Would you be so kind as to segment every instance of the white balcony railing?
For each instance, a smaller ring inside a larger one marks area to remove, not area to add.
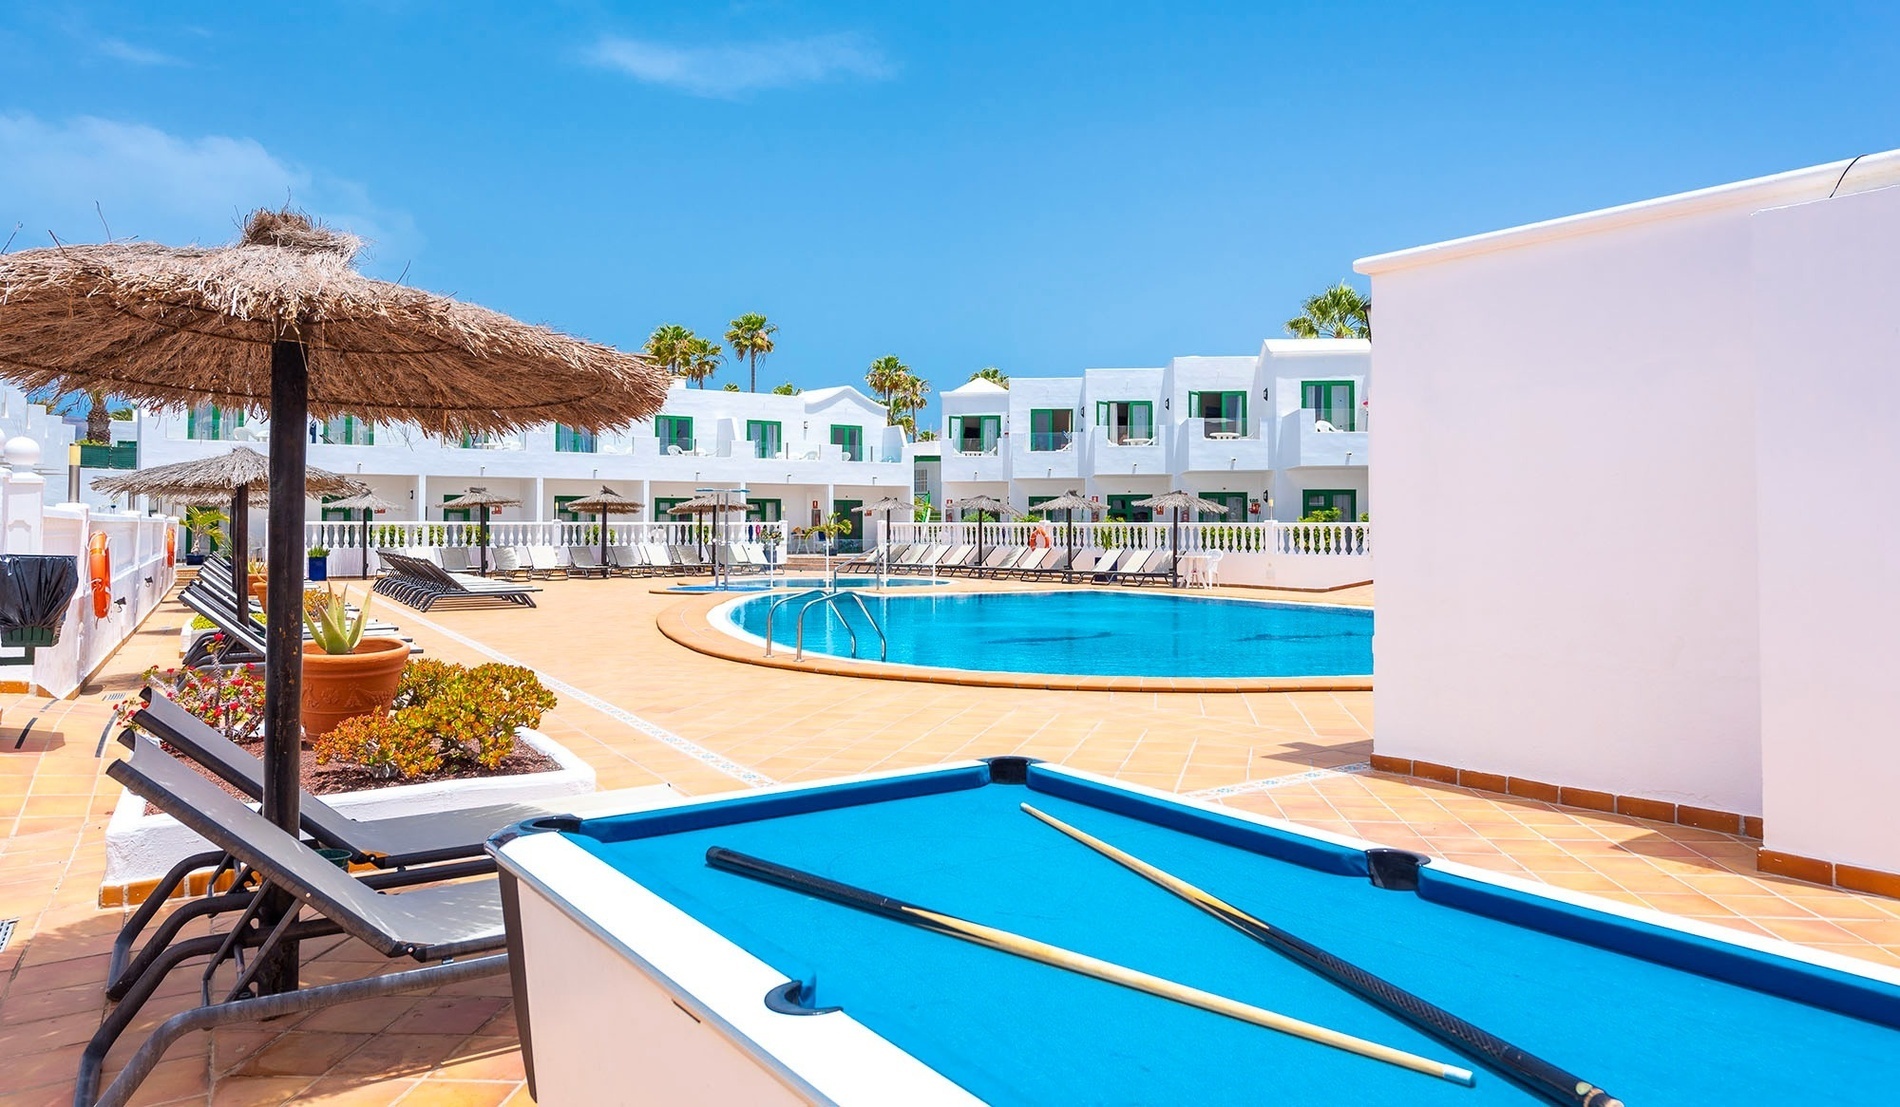
[[[1370,523],[1184,522],[1177,527],[1181,553],[1215,551],[1306,556],[1368,557],[1371,553]],[[1175,526],[1169,522],[1140,523],[1077,521],[1073,523],[1076,548],[1167,549]],[[978,525],[973,522],[926,523],[894,522],[891,527],[891,543],[940,543],[950,545],[976,545]],[[1027,545],[1037,522],[1006,521],[981,524],[984,545]],[[1067,526],[1058,516],[1051,521],[1057,545],[1068,543]]]
[[[609,521],[607,536],[609,546],[656,542],[671,545],[694,545],[713,539],[723,542],[764,542],[768,533],[776,532],[781,545],[790,537],[788,522],[734,521],[720,523]],[[478,545],[478,522],[376,521],[369,523],[369,540],[371,548],[473,548]],[[601,539],[598,522],[588,521],[495,521],[488,524],[490,547],[513,546],[598,547]],[[306,549],[322,546],[333,551],[359,549],[363,543],[363,522],[324,521],[306,523]]]

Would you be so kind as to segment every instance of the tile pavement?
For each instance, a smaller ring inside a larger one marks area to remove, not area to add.
[[[546,731],[591,762],[604,789],[665,781],[692,795],[743,787],[732,769],[784,782],[1008,752],[1038,756],[1158,788],[1192,793],[1218,789],[1236,807],[1891,965],[1900,964],[1900,902],[1764,876],[1753,871],[1751,839],[1368,772],[1372,695],[1362,692],[1218,693],[1046,691],[873,681],[749,666],[693,653],[662,638],[655,618],[680,597],[655,593],[651,581],[550,582],[538,608],[417,614],[389,604],[379,613],[409,630],[436,656],[473,663],[505,655],[579,691],[546,719]],[[106,952],[123,912],[97,909],[105,822],[119,794],[98,755],[116,701],[135,691],[146,665],[174,663],[182,609],[168,604],[74,700],[0,696],[0,918],[21,920],[0,961],[0,1107],[68,1103],[78,1052],[105,1010],[100,988]],[[196,1036],[175,1046],[138,1098],[145,1104],[498,1104],[527,1102],[504,978]],[[340,979],[385,967],[359,946],[338,939],[309,948],[309,979]],[[145,1017],[147,1024],[191,1002],[196,976],[184,973]],[[1327,600],[1370,603],[1369,587]]]

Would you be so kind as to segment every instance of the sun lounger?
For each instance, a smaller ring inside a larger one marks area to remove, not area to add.
[[[1090,580],[1095,583],[1106,583],[1117,565],[1130,558],[1137,551],[1120,549],[1105,550],[1093,563]]]
[[[609,548],[608,564],[612,573],[624,576],[645,576],[652,575],[653,569],[647,562],[642,552],[642,547],[635,545],[617,545]]]
[[[597,549],[591,546],[572,546],[567,548],[570,575],[605,578],[608,574],[608,567],[602,564],[599,558]]]
[[[940,558],[926,566],[920,567],[934,575],[939,574],[955,575],[953,571],[966,565],[976,558],[976,549],[975,545],[960,545],[949,547]]]
[[[167,756],[150,739],[134,739],[134,756],[107,766],[108,775],[206,839],[234,861],[246,878],[237,892],[211,894],[205,899],[223,910],[198,912],[201,916],[241,909],[239,920],[225,933],[193,937],[160,947],[135,977],[81,1054],[74,1102],[93,1105],[107,1053],[174,968],[193,958],[206,957],[204,1004],[165,1020],[130,1059],[97,1103],[124,1104],[175,1039],[195,1030],[318,1009],[338,1003],[443,985],[506,971],[506,956],[461,959],[502,949],[506,939],[498,884],[492,880],[431,884],[391,895],[378,888],[415,884],[416,874],[389,874],[373,883],[352,877],[193,770]],[[338,934],[348,935],[388,958],[407,957],[434,967],[250,998],[259,973],[282,944]],[[235,959],[246,967],[217,1001],[210,985],[218,965]],[[258,925],[262,908],[285,897],[296,906],[277,926]]]
[[[910,547],[898,558],[890,566],[890,572],[909,574],[918,572],[923,565],[942,555],[946,548],[940,544],[918,544]]]
[[[434,561],[447,572],[473,572],[477,566],[468,547],[444,547],[439,550],[438,557]]]
[[[568,579],[568,569],[560,563],[559,553],[556,547],[549,545],[535,545],[527,548],[531,577],[535,579],[553,580]]]
[[[1062,551],[1040,548],[1029,548],[1011,567],[1008,573],[999,575],[999,579],[1014,576],[1020,580],[1027,580],[1035,576],[1044,564],[1062,556]]]
[[[376,579],[374,590],[425,612],[438,604],[464,606],[479,603],[505,602],[530,607],[535,606],[531,593],[540,590],[532,586],[450,573],[429,562],[400,555],[387,555],[385,559],[389,571]]]
[[[247,617],[238,615],[236,595],[227,584],[221,586],[215,576],[195,579],[180,592],[179,600],[196,613],[213,623],[222,639],[214,641],[211,636],[202,637],[185,652],[184,665],[188,668],[199,668],[209,664],[249,664],[263,661],[265,646],[265,629],[256,611]],[[399,628],[386,622],[371,621],[365,631],[383,637],[401,637]],[[410,638],[404,637],[411,645],[411,653],[423,652]],[[309,630],[305,626],[303,636],[308,642]]]

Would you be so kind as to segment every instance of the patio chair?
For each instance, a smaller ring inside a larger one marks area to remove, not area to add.
[[[992,579],[1005,576],[1031,551],[1026,547],[1002,547],[989,555],[981,565],[967,571],[966,575],[978,578]]]
[[[435,562],[447,572],[474,572],[478,565],[471,559],[469,547],[442,547]]]
[[[966,565],[975,559],[977,548],[973,545],[949,546],[938,559],[922,568],[934,574],[956,575],[953,571]]]
[[[82,1052],[75,1090],[76,1104],[125,1104],[174,1040],[191,1031],[318,1009],[343,1002],[434,987],[506,971],[506,955],[459,960],[504,948],[506,937],[497,881],[442,883],[429,873],[432,883],[392,895],[380,889],[417,884],[418,874],[387,874],[373,883],[352,877],[193,770],[165,755],[153,741],[134,737],[132,758],[111,763],[108,775],[206,839],[233,860],[240,878],[235,891],[206,897],[221,910],[196,912],[200,916],[237,910],[242,913],[228,931],[185,939],[159,947],[132,980]],[[354,937],[387,958],[407,957],[437,966],[260,997],[251,994],[259,973],[283,944],[338,934]],[[102,1096],[95,1098],[107,1054],[174,968],[198,956],[211,958],[204,972],[203,1004],[165,1020],[139,1048]],[[235,983],[215,1001],[211,982],[218,967],[229,960],[241,966]],[[298,906],[268,929],[258,918],[264,907],[285,897]]]
[[[1117,565],[1132,558],[1138,551],[1123,549],[1111,549],[1105,551],[1093,564],[1090,580],[1094,583],[1106,583]]]
[[[943,555],[947,549],[946,545],[933,543],[912,546],[892,565],[892,571],[908,574],[918,573]]]
[[[651,575],[652,569],[647,563],[641,551],[641,547],[634,545],[615,545],[608,549],[608,570],[611,575],[632,576],[642,576]]]
[[[388,558],[391,571],[375,580],[374,590],[425,612],[438,604],[463,606],[496,601],[531,607],[536,606],[530,594],[540,590],[533,586],[446,572],[438,566],[420,559],[395,555]]]
[[[554,580],[563,580],[569,577],[568,569],[561,565],[556,547],[549,545],[536,545],[527,548],[531,579]]]
[[[1032,579],[1040,570],[1043,565],[1053,559],[1061,556],[1062,551],[1040,548],[1029,548],[1006,572],[998,574],[996,579],[1006,579],[1012,575],[1021,580]]]
[[[609,574],[610,568],[601,562],[596,548],[592,546],[569,546],[567,550],[570,575],[606,578]]]

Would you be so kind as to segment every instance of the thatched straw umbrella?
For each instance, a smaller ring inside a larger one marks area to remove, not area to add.
[[[960,519],[964,512],[977,512],[976,525],[977,547],[977,564],[984,560],[983,527],[982,513],[995,514],[1000,521],[1009,510],[1007,503],[988,496],[977,496],[952,502],[952,506],[958,510]]]
[[[1209,513],[1224,517],[1227,512],[1225,505],[1210,501],[1179,490],[1175,490],[1161,495],[1134,502],[1134,506],[1171,510],[1173,514],[1170,541],[1170,587],[1179,586],[1178,563],[1178,551],[1180,516],[1183,510]]]
[[[269,458],[242,445],[226,454],[95,479],[92,488],[110,495],[138,495],[198,501],[228,498],[230,505],[233,578],[242,611],[249,598],[248,559],[248,517],[251,504],[264,499],[269,482]],[[305,467],[305,492],[307,496],[348,495],[364,489],[356,480],[313,467]]]
[[[607,515],[611,513],[634,514],[642,510],[644,505],[603,485],[596,495],[583,499],[571,501],[567,504],[568,510],[595,513],[598,518],[601,539],[600,558],[604,577],[608,571],[608,532]]]
[[[363,511],[362,526],[362,543],[363,575],[366,580],[370,574],[371,525],[374,513],[396,509],[397,505],[385,500],[366,490],[358,494],[326,504],[327,508],[334,510],[359,510]]]
[[[912,514],[918,506],[914,500],[893,496],[887,496],[872,502],[864,504],[854,509],[858,513],[867,517],[876,513],[884,514],[885,532],[887,539],[891,524],[890,513],[899,510]]]
[[[208,403],[269,414],[270,483],[264,815],[293,835],[299,828],[302,559],[307,424],[310,419],[350,415],[376,422],[413,422],[438,433],[501,432],[554,422],[598,432],[652,416],[664,403],[670,378],[648,360],[511,319],[493,311],[361,275],[350,265],[361,241],[321,227],[297,212],[264,210],[250,216],[238,240],[228,247],[168,247],[140,241],[33,249],[0,256],[0,376],[30,392],[100,391],[164,410]],[[296,988],[296,944],[288,943],[256,981],[261,994]],[[280,895],[262,911],[263,926],[275,925],[293,906]]]
[[[698,496],[668,508],[669,515],[713,516],[714,540],[709,544],[715,575],[719,568],[717,532],[720,514],[744,514],[750,509],[745,489],[717,489],[713,490],[701,490]]]
[[[476,509],[479,514],[477,538],[480,575],[486,576],[489,514],[492,508],[521,505],[520,500],[489,492],[485,487],[472,486],[466,494],[445,502],[441,506],[445,511]]]
[[[1065,565],[1072,566],[1074,558],[1073,512],[1079,510],[1093,513],[1099,507],[1096,503],[1083,497],[1072,489],[1061,496],[1032,506],[1028,510],[1046,515],[1059,510],[1064,513],[1067,554]],[[1068,578],[1068,569],[1065,568],[1065,582]]]

